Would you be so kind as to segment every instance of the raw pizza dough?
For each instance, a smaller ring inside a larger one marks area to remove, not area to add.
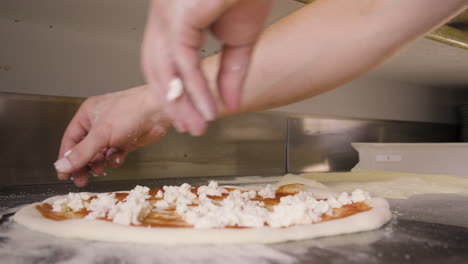
[[[33,230],[53,235],[58,237],[117,242],[173,245],[188,244],[236,244],[259,243],[273,243],[296,240],[310,239],[320,237],[352,233],[376,229],[381,227],[391,219],[391,213],[388,202],[382,198],[373,198],[365,201],[373,209],[343,218],[314,224],[302,225],[297,225],[285,228],[276,228],[268,227],[235,229],[223,228],[214,229],[192,228],[153,228],[121,225],[106,221],[96,220],[73,219],[64,221],[55,221],[43,217],[35,207],[38,203],[27,205],[15,214],[14,218],[16,222]],[[332,192],[325,186],[315,181],[289,175],[281,180],[278,185],[290,183],[300,183],[308,186],[307,191],[311,191],[324,196]],[[52,203],[62,196],[49,198],[43,202]]]

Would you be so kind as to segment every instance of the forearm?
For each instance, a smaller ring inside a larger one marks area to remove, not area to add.
[[[269,27],[259,40],[244,88],[240,112],[249,112],[272,108],[288,104],[314,96],[334,88],[367,72],[403,47],[408,43],[435,28],[466,7],[467,0],[449,0],[445,1],[435,0],[361,0],[357,1],[339,0],[319,0]],[[212,56],[204,60],[205,72],[214,88],[218,56]]]

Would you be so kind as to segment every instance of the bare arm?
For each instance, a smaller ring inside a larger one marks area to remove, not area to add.
[[[249,112],[273,108],[306,99],[337,87],[369,71],[409,43],[442,24],[467,7],[467,0],[358,0],[354,1],[342,0],[320,0],[303,8],[269,27],[260,38],[256,48],[248,77],[245,84],[240,112]],[[205,73],[214,85],[214,74],[217,70],[217,55],[204,60]]]
[[[218,103],[223,115],[262,110],[292,103],[330,90],[367,72],[413,40],[421,36],[444,22],[467,6],[467,0],[319,0],[271,26],[259,39],[244,90],[240,109],[229,113]],[[158,140],[170,127],[168,119],[161,111],[161,106],[151,92],[148,86],[142,86],[126,91],[88,99],[82,106],[71,122],[63,138],[58,161],[55,165],[61,179],[68,179],[72,175],[77,186],[87,185],[87,173],[89,168],[98,174],[103,174],[105,162],[111,166],[120,166],[128,152]],[[214,93],[219,56],[213,56],[203,60],[203,66]]]

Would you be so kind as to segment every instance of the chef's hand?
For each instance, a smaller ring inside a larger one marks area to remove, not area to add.
[[[87,185],[89,173],[100,175],[105,174],[105,166],[118,167],[123,163],[127,153],[157,140],[165,135],[170,126],[170,122],[165,117],[160,110],[159,104],[147,86],[143,86],[120,92],[89,98],[83,103],[68,126],[62,139],[58,161],[54,164],[58,173],[58,178],[63,180],[72,178],[76,186],[81,187]]]
[[[149,15],[142,50],[142,65],[144,74],[148,83],[157,96],[165,99],[163,106],[165,112],[179,132],[189,132],[193,135],[200,135],[204,133],[207,126],[206,122],[215,119],[218,113],[215,97],[209,90],[208,83],[200,67],[201,58],[199,52],[203,44],[204,31],[208,29],[222,42],[223,48],[217,80],[218,92],[227,111],[234,111],[239,108],[241,96],[241,90],[249,65],[253,48],[270,8],[271,0],[170,0],[151,0]],[[181,93],[181,86],[186,91]]]

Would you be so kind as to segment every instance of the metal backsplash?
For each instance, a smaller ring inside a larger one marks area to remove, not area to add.
[[[109,172],[107,177],[93,178],[94,181],[129,179],[210,176],[247,175],[279,175],[285,173],[286,154],[285,149],[287,120],[285,116],[271,113],[260,113],[227,118],[212,123],[207,134],[201,137],[192,137],[171,132],[159,142],[130,154],[124,166]],[[74,98],[7,94],[0,94],[0,119],[1,123],[0,134],[0,185],[36,184],[57,182],[52,165],[56,159],[61,137],[67,124],[83,100]]]
[[[109,172],[107,177],[92,178],[93,181],[210,176],[280,175],[289,172],[297,173],[308,171],[341,171],[351,169],[357,161],[357,153],[350,147],[350,142],[362,141],[371,142],[422,142],[457,141],[457,126],[451,125],[405,122],[333,119],[307,116],[299,117],[289,117],[282,113],[272,112],[263,112],[227,118],[211,123],[207,134],[201,137],[192,137],[171,132],[159,142],[130,154],[124,166]],[[67,124],[83,100],[76,98],[10,94],[0,93],[0,186],[51,183],[57,182],[52,164],[56,160],[60,139]]]
[[[351,142],[453,142],[458,141],[458,126],[454,125],[413,122],[367,120],[359,120],[307,117],[290,117],[288,120],[288,130],[287,171],[292,173],[315,172],[342,171],[350,171],[358,161],[358,153],[351,147]]]

